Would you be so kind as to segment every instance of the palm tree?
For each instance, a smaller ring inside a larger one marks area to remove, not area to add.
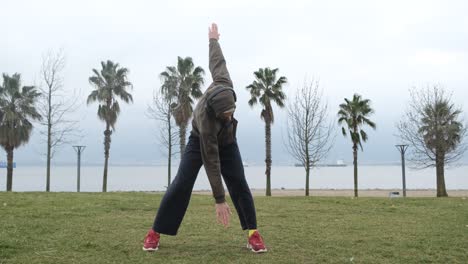
[[[168,101],[173,101],[172,106],[172,113],[179,129],[180,147],[180,156],[182,157],[185,149],[186,141],[186,132],[188,124],[193,112],[193,107],[194,99],[200,98],[203,94],[200,87],[204,84],[203,74],[204,76],[204,70],[198,66],[196,68],[191,57],[182,58],[178,57],[177,67],[171,66],[166,67],[166,71],[162,72],[159,76],[163,79],[162,92]]]
[[[8,74],[3,74],[3,86],[0,86],[0,145],[4,148],[7,153],[7,191],[12,191],[13,167],[13,150],[28,142],[33,129],[32,121],[37,120],[41,120],[41,116],[36,109],[35,105],[40,95],[34,86],[24,86],[21,88],[21,75],[17,73],[10,77]]]
[[[437,197],[447,197],[448,195],[446,190],[444,173],[447,154],[456,149],[461,142],[464,128],[462,123],[457,119],[461,114],[461,110],[454,108],[456,107],[445,98],[436,98],[436,100],[430,104],[425,105],[422,112],[421,125],[418,132],[422,135],[425,144],[432,154],[434,152],[436,171],[437,193]]]
[[[251,97],[247,103],[252,107],[259,102],[263,108],[260,117],[265,123],[266,160],[265,158],[266,166],[266,195],[271,197],[271,166],[272,162],[271,153],[271,126],[274,122],[274,115],[272,106],[272,102],[276,103],[279,107],[283,108],[286,97],[282,90],[283,85],[287,83],[287,77],[282,76],[277,79],[278,68],[274,69],[267,68],[262,69],[261,67],[258,71],[254,72],[255,78],[252,84],[251,84],[245,88],[250,91]]]
[[[348,129],[353,145],[353,151],[354,177],[354,196],[358,198],[358,175],[357,162],[358,154],[357,156],[358,144],[363,151],[362,143],[367,141],[368,137],[367,133],[361,128],[365,125],[367,125],[374,129],[376,128],[376,124],[367,117],[374,112],[370,105],[370,99],[363,99],[359,94],[354,94],[352,101],[345,98],[345,103],[339,105],[338,118],[338,125],[346,124],[342,128],[342,132],[345,138],[347,134],[346,129]]]
[[[115,131],[115,124],[120,111],[120,107],[117,98],[119,98],[126,103],[134,102],[132,96],[127,90],[127,88],[131,89],[133,88],[132,84],[128,80],[127,76],[130,71],[126,68],[118,66],[120,65],[109,60],[106,62],[101,62],[102,69],[100,71],[93,69],[94,76],[89,77],[90,84],[96,88],[90,94],[87,99],[87,105],[97,101],[99,104],[97,114],[100,120],[104,121],[106,124],[106,128],[104,132],[104,148],[105,160],[103,178],[103,192],[107,192],[107,174],[109,153],[112,131]]]

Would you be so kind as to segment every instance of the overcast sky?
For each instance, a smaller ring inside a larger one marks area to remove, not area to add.
[[[260,120],[260,106],[252,109],[247,104],[249,95],[245,87],[253,81],[253,72],[260,67],[280,68],[279,74],[287,77],[290,83],[283,88],[290,97],[306,78],[319,79],[326,99],[330,106],[330,116],[335,118],[339,103],[357,93],[371,100],[376,113],[370,118],[377,122],[377,131],[368,131],[369,139],[359,160],[366,163],[398,161],[399,155],[393,145],[397,142],[395,124],[401,116],[409,99],[409,88],[440,84],[452,92],[455,103],[467,113],[468,80],[468,4],[464,1],[292,1],[265,1],[251,0],[221,1],[96,1],[40,1],[2,0],[0,54],[0,73],[22,73],[23,85],[40,84],[39,73],[42,54],[49,50],[64,49],[67,60],[64,76],[66,89],[82,89],[82,106],[77,114],[85,136],[79,143],[87,146],[83,157],[84,163],[103,163],[103,136],[104,124],[96,118],[97,104],[86,106],[85,99],[92,89],[88,82],[92,68],[100,69],[100,61],[111,59],[130,70],[129,79],[134,85],[134,105],[121,105],[122,110],[113,135],[110,156],[110,164],[161,162],[165,160],[159,149],[156,138],[156,125],[147,119],[144,113],[154,90],[161,86],[158,74],[168,65],[175,65],[177,56],[191,56],[196,64],[207,71],[205,89],[212,80],[208,72],[208,48],[207,29],[211,22],[217,22],[221,35],[220,40],[238,96],[237,119],[239,119],[238,138],[244,161],[261,163],[264,159],[264,124]],[[276,121],[273,127],[273,163],[291,162],[292,158],[287,154],[283,145],[285,111],[275,107]],[[41,163],[45,158],[39,153],[44,152],[36,129],[30,143],[16,151],[15,160],[19,163]],[[343,159],[349,163],[352,159],[350,139],[338,134],[329,160]],[[77,157],[70,146],[66,146],[57,154],[56,163],[73,163]]]

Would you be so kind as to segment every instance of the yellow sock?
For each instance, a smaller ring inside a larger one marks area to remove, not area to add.
[[[248,235],[249,237],[256,231],[258,230],[256,229],[249,229],[249,234]]]

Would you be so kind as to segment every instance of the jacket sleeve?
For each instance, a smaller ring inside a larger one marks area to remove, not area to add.
[[[215,122],[206,122],[205,126],[201,125],[203,129],[200,132],[200,148],[202,160],[212,189],[213,195],[217,203],[221,203],[225,202],[225,194],[224,189],[221,178],[221,174],[219,153],[218,146],[217,133],[218,129],[216,127]]]
[[[209,39],[209,67],[212,77],[214,85],[222,85],[230,87],[233,87],[233,84],[226,66],[226,62],[221,49],[219,42],[215,39]]]

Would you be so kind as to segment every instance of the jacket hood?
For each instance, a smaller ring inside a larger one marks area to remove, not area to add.
[[[211,107],[214,111],[217,117],[224,112],[236,107],[235,103],[235,99],[233,94],[232,91],[227,90],[221,92],[213,97],[210,101],[210,105]]]

